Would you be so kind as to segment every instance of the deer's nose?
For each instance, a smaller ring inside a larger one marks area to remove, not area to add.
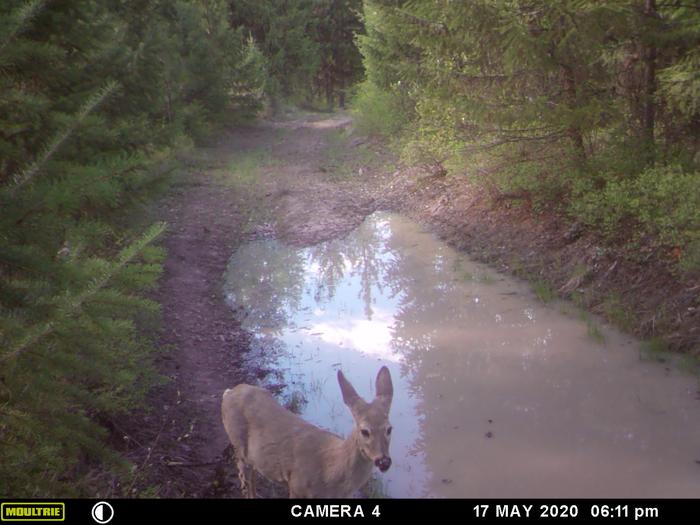
[[[387,456],[383,456],[383,457],[376,460],[375,459],[375,464],[380,471],[383,472],[387,471],[390,467],[392,463],[392,462],[391,458]]]

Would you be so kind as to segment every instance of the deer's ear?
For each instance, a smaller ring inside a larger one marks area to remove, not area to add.
[[[361,399],[354,388],[351,384],[345,377],[343,373],[339,370],[337,375],[344,403],[350,408],[352,409],[355,404]]]
[[[386,406],[387,410],[388,410],[391,404],[393,396],[393,385],[389,369],[385,366],[383,366],[378,373],[376,380],[376,399]]]

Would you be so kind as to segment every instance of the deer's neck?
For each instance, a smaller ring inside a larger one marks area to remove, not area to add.
[[[344,440],[339,442],[337,452],[334,456],[334,468],[329,473],[332,480],[328,480],[343,486],[346,497],[350,497],[356,491],[367,482],[372,472],[373,464],[371,460],[361,451],[360,444],[361,435],[355,427],[350,435]]]

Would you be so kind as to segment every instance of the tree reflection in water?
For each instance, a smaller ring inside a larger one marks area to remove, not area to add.
[[[334,370],[341,367],[365,397],[371,397],[371,383],[380,362],[390,368],[396,389],[392,409],[392,468],[380,478],[391,496],[506,497],[615,497],[698,494],[700,483],[690,461],[700,437],[700,413],[692,394],[695,380],[665,374],[663,367],[647,367],[629,347],[638,343],[605,328],[605,348],[590,340],[586,323],[541,303],[525,284],[506,279],[471,261],[406,219],[388,214],[375,214],[345,238],[302,249],[289,247],[272,240],[251,243],[242,247],[231,259],[226,278],[226,292],[244,327],[254,333],[249,362],[278,371],[263,382],[274,388],[273,379],[284,385],[283,394],[311,421],[343,435],[352,423],[339,395]],[[664,406],[663,410],[648,411],[646,406]]]

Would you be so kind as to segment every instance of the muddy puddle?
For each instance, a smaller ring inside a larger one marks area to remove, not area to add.
[[[289,247],[271,239],[245,244],[230,260],[225,286],[228,301],[247,329],[255,334],[250,364],[276,371],[260,379],[262,384],[278,391],[281,401],[293,406],[309,421],[345,436],[352,427],[352,418],[342,402],[335,376],[340,367],[363,397],[372,399],[375,375],[382,364],[389,366],[394,381],[392,469],[377,476],[372,490],[394,497],[700,497],[700,403],[697,378],[673,366],[643,358],[638,342],[605,327],[585,322],[570,304],[543,304],[526,285],[473,262],[402,216],[377,212],[345,238],[303,249]]]

